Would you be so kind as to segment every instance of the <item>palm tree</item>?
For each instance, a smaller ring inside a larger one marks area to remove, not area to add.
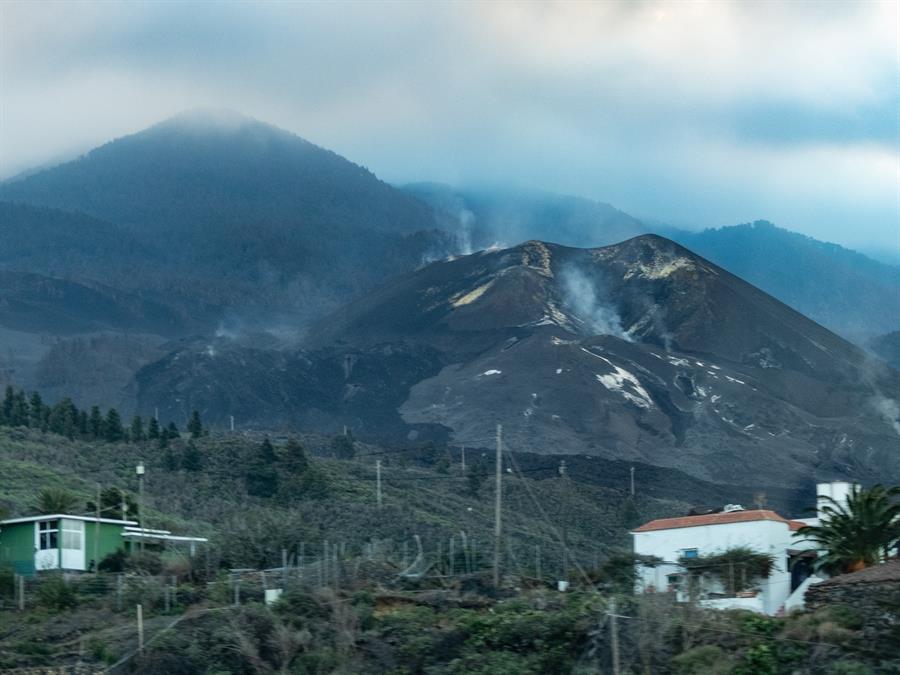
[[[818,543],[826,553],[818,558],[818,567],[830,574],[838,574],[877,563],[888,557],[890,550],[900,542],[900,503],[894,499],[900,494],[900,487],[887,488],[879,484],[867,489],[854,486],[844,504],[826,496],[819,497],[827,502],[820,510],[820,521],[818,525],[806,526],[799,529],[796,536]]]
[[[66,490],[58,488],[44,488],[38,496],[38,510],[43,514],[64,514],[72,510],[76,505],[78,501],[76,496]]]

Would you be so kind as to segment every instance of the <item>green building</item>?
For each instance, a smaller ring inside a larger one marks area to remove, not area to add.
[[[142,545],[151,551],[177,546],[187,546],[193,555],[197,544],[207,542],[205,538],[172,535],[168,530],[141,529],[136,521],[121,520],[64,514],[51,514],[0,520],[0,567],[11,566],[16,573],[26,576],[45,570],[84,571],[92,570],[108,555],[118,550],[130,551]]]

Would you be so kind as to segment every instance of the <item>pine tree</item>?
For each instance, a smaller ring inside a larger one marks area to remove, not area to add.
[[[158,422],[155,417],[151,417],[148,422],[147,439],[152,440],[156,440],[160,438],[160,430]]]
[[[167,430],[163,429],[159,435],[158,444],[159,449],[167,449],[170,447],[169,440],[169,436]]]
[[[292,437],[287,443],[282,453],[283,459],[283,465],[287,473],[301,475],[307,471],[310,467],[310,463],[304,447]]]
[[[176,425],[174,422],[170,422],[166,428],[165,432],[169,439],[173,439],[172,440],[180,438],[180,434]]]
[[[186,447],[182,462],[182,467],[185,471],[192,472],[196,472],[202,470],[202,457],[196,445],[193,440],[189,440]]]
[[[200,416],[199,411],[194,410],[191,415],[190,419],[187,426],[187,429],[190,434],[192,439],[199,439],[203,434],[203,427]]]
[[[18,391],[14,397],[11,416],[13,424],[13,426],[27,426],[29,422],[29,408],[27,399],[24,391]]]
[[[52,407],[48,420],[48,427],[50,432],[65,436],[73,439],[77,431],[78,417],[78,411],[70,399],[66,398],[61,401]]]
[[[331,446],[332,453],[335,458],[342,459],[350,459],[354,458],[356,453],[355,446],[352,436],[348,434],[349,435],[340,435],[336,436],[332,439]]]
[[[164,450],[163,457],[163,465],[166,471],[176,471],[179,467],[179,462],[178,462],[173,449],[169,444],[167,435],[161,435],[159,440],[160,448]]]
[[[103,437],[106,441],[113,442],[122,440],[124,436],[124,432],[118,411],[114,408],[110,408],[107,413],[103,426]]]
[[[5,393],[3,401],[0,407],[0,422],[8,426],[14,426],[13,421],[13,407],[15,399],[15,392],[12,385],[7,385],[5,389]]]
[[[132,420],[129,433],[130,440],[133,442],[139,442],[145,440],[142,417],[135,415]]]
[[[91,407],[88,423],[88,432],[91,437],[97,439],[103,437],[104,424],[102,415],[99,407],[95,405]]]
[[[29,416],[30,420],[29,425],[33,428],[41,428],[44,415],[44,405],[41,397],[39,393],[35,391],[32,394],[29,403]]]
[[[245,477],[245,482],[248,494],[259,497],[272,497],[278,490],[279,478],[276,466],[277,458],[274,448],[268,438],[265,438],[250,461],[248,471]]]
[[[278,479],[278,486],[279,496],[283,501],[288,502],[304,499],[320,499],[327,495],[328,491],[327,481],[323,475],[310,460],[303,446],[294,439],[290,439],[281,454],[281,463],[283,470]]]

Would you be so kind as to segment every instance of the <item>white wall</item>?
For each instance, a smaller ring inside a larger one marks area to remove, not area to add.
[[[834,481],[829,483],[821,483],[817,484],[817,514],[820,520],[823,516],[821,510],[823,506],[829,505],[833,507],[835,505],[822,497],[829,497],[835,501],[840,505],[845,505],[853,487],[857,484],[844,481]]]
[[[737,547],[747,547],[757,552],[771,554],[775,561],[769,578],[759,581],[763,611],[773,615],[790,595],[790,576],[787,559],[787,549],[804,547],[796,545],[787,523],[767,520],[709,525],[634,533],[634,549],[636,554],[657,556],[667,563],[656,568],[643,567],[639,575],[639,591],[652,584],[657,590],[666,590],[666,576],[684,571],[674,563],[682,556],[685,549],[697,548],[700,556],[718,553]],[[720,592],[725,589],[706,588],[706,591]]]

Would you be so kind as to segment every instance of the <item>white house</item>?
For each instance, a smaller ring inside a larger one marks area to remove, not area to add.
[[[642,525],[632,531],[635,555],[651,558],[662,562],[638,564],[637,592],[675,592],[679,601],[687,601],[690,594],[695,594],[701,605],[718,608],[743,608],[771,615],[802,606],[803,596],[808,585],[820,579],[811,575],[816,554],[814,544],[794,535],[803,525],[818,523],[818,518],[788,519],[766,509],[748,510],[736,505],[728,505],[721,512],[655,520]],[[726,586],[716,579],[724,576],[745,574],[745,570],[735,569],[733,565],[719,575],[705,575],[689,589],[687,569],[679,563],[679,559],[713,555],[740,547],[771,555],[774,562],[768,578],[748,579],[750,590],[727,597]],[[852,483],[834,482],[817,484],[818,510],[824,505],[823,494],[841,502],[845,501],[852,488]]]

